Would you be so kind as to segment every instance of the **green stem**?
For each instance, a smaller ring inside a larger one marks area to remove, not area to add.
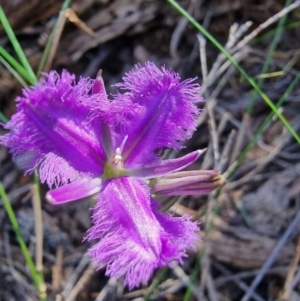
[[[7,123],[8,121],[7,117],[0,111],[0,121],[3,123]]]
[[[20,75],[18,73],[7,61],[7,60],[4,59],[4,57],[0,56],[0,61],[12,74],[20,83],[23,87],[27,87],[27,85]],[[7,121],[6,119],[5,124]]]
[[[22,237],[17,219],[11,206],[11,204],[8,198],[3,186],[1,182],[0,183],[0,195],[2,199],[5,210],[9,218],[11,224],[13,228],[22,251],[24,257],[27,264],[37,291],[40,293],[40,278],[38,272],[37,272],[29,251]],[[40,296],[40,300],[42,301],[46,301],[46,298]]]
[[[1,45],[0,48],[0,56],[2,56],[12,67],[26,79],[29,83],[33,85],[35,82],[30,75],[24,68],[24,67],[15,60]]]
[[[194,268],[193,271],[191,278],[191,285],[189,285],[184,296],[184,297],[183,301],[190,301],[190,300],[192,296],[192,284],[193,286],[196,282],[197,276],[199,273],[201,267],[201,263],[203,254],[202,255],[203,251],[200,251],[196,259],[196,263]]]
[[[283,27],[287,17],[286,13],[279,21],[276,29],[275,34],[263,65],[262,69],[261,74],[265,74],[268,72],[272,57],[279,41]],[[253,107],[255,103],[257,96],[257,92],[253,91],[250,102],[247,109],[247,114],[250,115],[252,114]],[[258,87],[261,88],[264,82],[264,78],[260,78],[257,82]],[[285,7],[289,6],[292,1],[293,0],[287,0],[285,6]]]
[[[36,82],[36,77],[24,53],[14,33],[4,12],[2,8],[2,6],[0,6],[0,20],[7,35],[23,66],[30,76],[32,80]]]
[[[257,92],[268,105],[275,113],[295,139],[300,144],[300,137],[282,114],[278,111],[276,107],[269,98],[258,86],[255,82],[237,62],[230,54],[211,34],[192,17],[192,16],[173,0],[165,0],[168,2],[181,14],[200,32],[218,48],[236,68],[245,78],[250,84]]]
[[[231,167],[226,179],[230,179],[240,165],[242,163],[246,156],[249,151],[256,142],[258,138],[262,133],[265,129],[271,120],[274,116],[274,112],[271,112],[261,125],[257,131],[254,136],[240,155]],[[300,79],[300,72],[299,72],[280,99],[279,100],[276,105],[276,110],[280,107],[291,92],[299,81]]]
[[[164,268],[160,271],[158,276],[157,278],[151,287],[151,288],[148,293],[146,297],[145,296],[145,301],[150,301],[151,299],[151,297],[158,286],[163,280],[165,277],[168,271],[168,268],[166,267]]]

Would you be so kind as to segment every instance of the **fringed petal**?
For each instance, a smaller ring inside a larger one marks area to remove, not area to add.
[[[188,220],[186,217],[179,219],[161,214],[154,208],[155,212],[152,211],[149,189],[141,180],[131,177],[122,177],[114,179],[108,180],[103,183],[102,189],[97,203],[94,209],[93,220],[93,225],[88,234],[88,240],[100,240],[88,252],[94,261],[98,263],[100,268],[107,266],[106,275],[118,278],[125,276],[125,284],[131,289],[143,283],[147,283],[156,268],[167,265],[174,260],[181,262],[182,258],[186,256],[185,251],[186,247],[191,247],[196,237],[197,226]],[[187,231],[193,231],[188,233],[187,241],[183,236],[187,234]],[[170,225],[174,229],[167,229]],[[175,233],[179,237],[174,237]]]
[[[91,117],[91,108],[101,101],[98,95],[89,95],[88,93],[91,88],[93,81],[89,79],[80,79],[78,83],[75,82],[75,77],[64,70],[61,76],[54,72],[50,72],[46,79],[40,80],[38,84],[30,89],[23,90],[23,97],[17,98],[17,112],[7,124],[5,128],[11,132],[0,138],[3,144],[9,148],[14,158],[19,164],[23,168],[28,172],[30,172],[43,162],[44,170],[48,170],[46,166],[48,163],[53,167],[59,160],[65,166],[70,166],[64,175],[64,168],[57,168],[59,178],[64,179],[58,184],[65,184],[74,177],[68,178],[71,169],[75,169],[78,173],[87,173],[93,177],[101,175],[106,158],[105,153],[101,145],[101,135],[100,131],[101,127],[101,115],[96,121],[96,116]],[[46,174],[43,178],[48,182],[52,182],[53,178],[48,181]],[[51,162],[51,158],[56,159]],[[49,176],[51,179],[51,172]]]
[[[151,205],[156,219],[159,223],[165,233],[166,240],[163,245],[162,252],[165,256],[164,261],[176,260],[182,264],[182,259],[187,256],[184,250],[190,249],[195,250],[195,242],[200,241],[200,237],[198,234],[199,231],[198,222],[192,222],[189,215],[185,215],[181,217],[176,217],[170,214],[160,212],[158,204],[154,199],[151,199]]]
[[[130,103],[129,110],[128,119],[123,119],[122,126],[123,136],[128,135],[128,139],[124,148],[123,155],[124,162],[128,167],[137,164],[149,163],[155,161],[157,157],[155,151],[162,148],[169,148],[180,149],[184,140],[190,138],[196,127],[196,122],[199,112],[195,104],[203,99],[199,96],[200,86],[192,79],[181,82],[178,74],[168,70],[164,66],[160,69],[153,64],[149,62],[143,67],[137,64],[136,69],[126,74],[123,78],[124,82],[116,85],[121,89],[127,91],[122,94],[117,94],[111,105],[118,107],[121,103]]]

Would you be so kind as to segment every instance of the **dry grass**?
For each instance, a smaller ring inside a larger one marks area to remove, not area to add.
[[[169,209],[179,214],[188,213],[202,222],[202,242],[196,246],[200,256],[192,252],[183,266],[163,271],[163,277],[158,270],[149,287],[129,292],[123,288],[121,281],[106,278],[103,271],[97,271],[84,255],[89,244],[80,242],[90,226],[90,203],[85,201],[54,207],[43,202],[42,213],[34,209],[33,203],[37,202],[31,188],[32,178],[17,170],[4,148],[0,147],[0,177],[15,210],[24,238],[44,275],[49,300],[112,300],[196,300],[227,301],[300,300],[299,239],[300,209],[300,146],[293,140],[280,121],[273,118],[263,134],[247,154],[246,158],[220,193],[205,197],[188,197]],[[207,104],[198,122],[198,130],[187,144],[187,151],[209,147],[202,162],[195,163],[194,168],[216,168],[228,174],[230,168],[269,113],[269,108],[257,97],[251,115],[245,113],[251,100],[251,88],[230,64],[209,44],[200,36],[165,2],[153,0],[91,1],[74,1],[72,7],[80,20],[67,17],[61,39],[54,52],[53,68],[59,70],[66,68],[79,75],[94,77],[101,67],[107,87],[120,80],[123,73],[131,68],[134,63],[148,60],[174,68],[184,77],[200,76]],[[259,1],[226,0],[180,2],[200,22],[231,52],[253,78],[259,79],[273,35],[255,41],[276,27],[276,13],[284,14],[284,2],[279,0]],[[37,69],[47,37],[54,23],[53,18],[57,14],[61,1],[46,2],[21,0],[15,10],[13,1],[3,0],[3,6],[33,67]],[[38,300],[13,232],[0,201],[0,301]],[[299,72],[300,28],[285,29],[272,59],[262,90],[276,103]],[[14,110],[14,97],[20,93],[21,85],[0,65],[0,110],[10,117]],[[300,87],[298,83],[280,109],[296,131],[300,133]],[[288,15],[286,25],[299,20],[299,7]],[[9,49],[10,45],[0,29],[0,44]],[[44,230],[35,232],[35,226],[42,222]],[[43,196],[48,187],[42,187]],[[196,268],[201,258],[200,269]]]

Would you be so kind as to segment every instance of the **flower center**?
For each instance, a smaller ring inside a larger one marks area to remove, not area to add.
[[[122,152],[128,136],[125,136],[120,146],[121,147],[116,148],[115,153],[112,157],[113,158],[109,159],[105,166],[104,172],[102,176],[103,179],[117,178],[121,176],[125,176],[127,175],[127,171],[123,169],[123,161]]]
[[[122,153],[120,148],[117,148],[115,154],[113,158],[113,165],[114,163],[117,168],[122,168],[123,162]]]

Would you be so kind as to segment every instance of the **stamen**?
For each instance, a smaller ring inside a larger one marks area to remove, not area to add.
[[[126,142],[128,138],[128,135],[126,135],[123,140],[120,147],[120,152],[122,153]]]
[[[123,149],[128,138],[128,135],[126,135],[123,140],[120,147],[119,147],[115,150],[115,154],[113,158],[114,159],[114,163],[120,167],[122,164],[123,159],[122,154]]]
[[[122,161],[121,149],[119,148],[117,148],[115,154],[114,158],[114,162],[117,164]]]

